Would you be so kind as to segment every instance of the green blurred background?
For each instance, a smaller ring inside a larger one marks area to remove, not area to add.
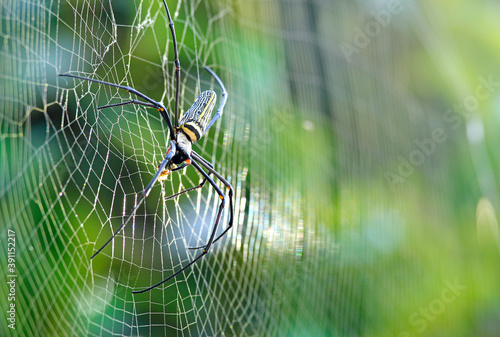
[[[181,111],[187,110],[198,93],[210,87],[220,90],[201,66],[210,65],[224,82],[230,96],[222,119],[193,147],[210,161],[235,187],[235,225],[224,239],[217,243],[206,258],[175,280],[144,294],[133,295],[131,291],[161,281],[197,255],[185,248],[206,242],[219,200],[209,188],[165,203],[163,197],[198,183],[199,177],[191,168],[154,188],[130,225],[92,262],[88,259],[118,227],[153,174],[167,147],[168,129],[156,112],[132,105],[97,111],[97,106],[128,100],[129,94],[107,87],[57,77],[63,72],[129,85],[173,108],[173,47],[163,7],[158,0],[105,1],[21,2],[4,0],[0,12],[0,224],[0,304],[9,308],[8,229],[16,232],[16,331],[8,328],[6,308],[1,315],[0,334],[26,336],[145,335],[162,336],[500,336],[499,237],[498,229],[500,162],[498,127],[500,123],[500,4],[494,0],[418,1],[167,1],[175,21],[182,69]]]

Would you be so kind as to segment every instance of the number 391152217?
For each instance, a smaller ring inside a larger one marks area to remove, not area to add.
[[[8,265],[7,265],[9,273],[14,273],[15,271],[15,231],[9,229],[8,232],[8,246],[7,250],[8,254]]]

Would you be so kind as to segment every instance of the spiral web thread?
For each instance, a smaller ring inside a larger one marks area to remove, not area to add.
[[[333,267],[336,246],[324,224],[317,220],[313,207],[304,213],[306,191],[300,179],[293,179],[295,169],[307,170],[289,165],[289,155],[296,145],[281,128],[270,130],[284,142],[284,151],[268,153],[267,146],[274,144],[258,132],[269,130],[265,114],[272,110],[277,96],[284,105],[290,94],[282,80],[285,69],[272,61],[281,59],[278,46],[262,45],[260,51],[244,50],[246,41],[256,37],[234,27],[240,13],[229,4],[204,1],[169,2],[177,33],[181,62],[181,115],[201,91],[214,87],[220,97],[218,85],[201,67],[206,64],[220,74],[230,94],[224,115],[193,148],[214,164],[216,169],[231,182],[235,190],[234,227],[201,261],[171,281],[147,293],[133,296],[132,291],[152,285],[174,273],[200,253],[186,248],[205,244],[215,219],[219,197],[209,185],[166,202],[164,197],[199,183],[201,177],[191,167],[156,185],[127,227],[92,261],[88,260],[122,222],[153,175],[168,145],[168,127],[156,110],[130,105],[98,110],[98,106],[125,101],[131,98],[127,92],[90,82],[58,77],[58,73],[69,73],[133,87],[172,109],[174,96],[172,43],[165,12],[159,1],[132,1],[122,8],[114,2],[84,1],[40,2],[3,1],[0,38],[1,151],[0,203],[4,228],[16,230],[18,331],[26,335],[226,335],[278,335],[327,333],[332,309],[331,304]],[[292,109],[271,119],[292,131],[298,118]],[[240,24],[266,36],[272,30],[242,17]],[[315,111],[322,111],[317,91],[306,99],[313,121]],[[321,174],[314,171],[309,187],[320,193],[329,194],[318,182]],[[300,31],[303,17],[285,13],[293,8],[283,5],[284,13]],[[268,3],[269,9],[256,10],[256,16],[276,15],[279,8]],[[227,202],[220,228],[227,227],[229,211]],[[317,164],[331,165],[328,157],[322,157]],[[251,83],[265,83],[266,87],[253,88]],[[7,288],[2,287],[2,301],[6,301]],[[299,49],[307,55],[315,50]],[[238,57],[247,51],[248,59]]]

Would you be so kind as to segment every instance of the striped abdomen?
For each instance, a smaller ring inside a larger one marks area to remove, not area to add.
[[[185,133],[192,142],[199,140],[203,135],[210,120],[212,110],[213,110],[217,97],[215,92],[211,90],[203,92],[198,96],[190,109],[183,114],[180,120],[180,124],[179,129]]]

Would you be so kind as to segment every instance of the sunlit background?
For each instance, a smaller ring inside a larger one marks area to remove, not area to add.
[[[5,0],[0,8],[0,273],[1,335],[38,336],[420,336],[500,336],[500,238],[498,229],[500,162],[500,2],[492,0],[422,1],[392,0],[324,1],[168,1],[178,39],[181,68],[181,113],[187,110],[200,92],[212,87],[220,97],[220,87],[202,67],[207,64],[221,77],[230,95],[223,116],[194,147],[234,186],[234,226],[199,263],[169,282],[145,294],[131,294],[175,273],[200,253],[186,248],[205,244],[211,232],[220,198],[209,186],[170,200],[164,198],[199,183],[201,178],[191,166],[156,186],[124,231],[91,262],[90,257],[123,222],[164,157],[169,138],[168,127],[156,110],[130,105],[98,110],[99,106],[128,101],[131,94],[115,88],[57,76],[68,73],[130,86],[165,104],[173,115],[175,87],[172,39],[163,5],[159,0],[24,2]],[[218,232],[227,227],[229,216],[228,203]],[[6,312],[15,303],[15,315]]]

